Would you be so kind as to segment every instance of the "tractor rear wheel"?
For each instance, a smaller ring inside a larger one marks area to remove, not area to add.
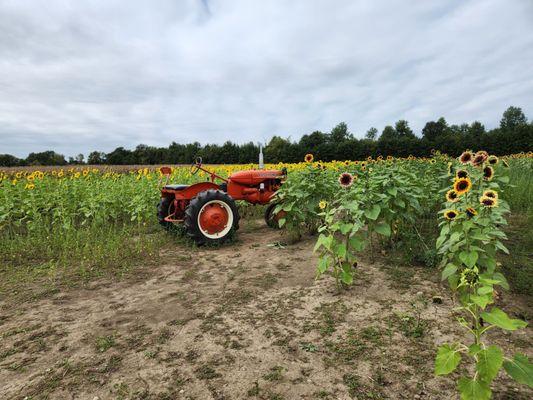
[[[187,235],[193,239],[198,245],[209,244],[221,244],[228,240],[239,227],[239,221],[240,217],[234,200],[227,194],[219,190],[211,189],[200,193],[194,198],[190,202],[185,211],[184,225]]]
[[[279,229],[280,229],[278,221],[285,215],[285,211],[281,211],[276,214],[274,214],[274,210],[279,203],[271,203],[266,207],[264,218],[266,223],[270,228]]]
[[[170,197],[163,197],[160,201],[157,206],[157,216],[159,224],[169,231],[173,223],[165,221],[165,218],[172,213],[171,207],[173,206],[173,199]]]

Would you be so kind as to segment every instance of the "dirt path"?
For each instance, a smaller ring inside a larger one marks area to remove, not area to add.
[[[437,272],[410,267],[402,268],[361,261],[356,284],[348,291],[338,295],[330,278],[314,281],[315,260],[312,254],[313,238],[282,248],[274,244],[282,239],[279,233],[253,222],[240,231],[238,242],[218,249],[192,249],[179,245],[164,251],[162,266],[140,269],[131,277],[120,282],[99,281],[87,288],[67,291],[35,302],[16,305],[0,302],[0,399],[355,399],[456,399],[452,381],[432,376],[435,346],[460,334],[450,315],[453,304],[436,278]],[[508,352],[518,349],[527,353],[531,347],[531,328],[518,332],[498,334],[492,338],[504,345]],[[533,392],[511,382],[501,374],[495,399],[530,399]],[[512,314],[528,317],[527,300],[505,295],[501,306]],[[442,304],[434,303],[434,296],[442,297]]]

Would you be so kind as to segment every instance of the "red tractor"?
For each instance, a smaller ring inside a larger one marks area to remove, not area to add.
[[[174,224],[183,223],[186,234],[198,244],[219,244],[225,242],[239,227],[239,215],[235,200],[243,200],[252,204],[268,204],[273,196],[280,187],[286,175],[286,170],[250,170],[237,172],[225,179],[202,167],[202,160],[200,156],[191,166],[191,172],[194,176],[200,169],[210,175],[207,181],[190,185],[178,184],[165,184],[161,191],[161,199],[157,209],[158,222],[168,229]],[[269,204],[265,213],[265,219],[269,226],[276,227],[279,216],[272,215],[276,204]],[[162,167],[160,172],[168,177],[172,171],[169,167]],[[223,182],[218,185],[215,180]]]

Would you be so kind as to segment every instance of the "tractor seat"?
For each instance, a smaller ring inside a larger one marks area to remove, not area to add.
[[[190,186],[189,185],[181,184],[169,184],[164,186],[164,189],[173,190],[181,190],[185,189]]]

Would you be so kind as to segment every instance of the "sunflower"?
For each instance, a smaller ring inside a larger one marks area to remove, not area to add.
[[[458,216],[458,212],[456,210],[452,210],[450,209],[445,211],[444,215],[447,220],[452,221]]]
[[[324,200],[323,200],[319,202],[319,208],[323,210],[324,209],[327,207],[327,202]]]
[[[468,178],[461,178],[455,180],[454,185],[453,187],[458,196],[460,196],[468,192],[471,188],[472,184],[470,179]]]
[[[484,179],[488,181],[492,180],[492,179],[494,175],[494,169],[490,166],[485,166],[483,169],[483,175]]]
[[[498,201],[497,199],[485,196],[482,196],[479,200],[481,205],[482,204],[484,207],[491,208],[495,207],[498,205]]]
[[[477,215],[477,211],[473,208],[472,207],[468,207],[465,211],[466,211],[466,215],[470,218],[475,217],[473,216]]]
[[[33,183],[29,183],[25,185],[25,189],[32,190],[36,187],[35,186]]]
[[[492,165],[494,165],[498,164],[499,160],[497,156],[492,155],[488,157],[488,163]]]
[[[487,197],[498,200],[498,193],[496,191],[492,190],[489,189],[484,191],[482,196],[485,197]]]
[[[314,158],[313,154],[308,153],[308,154],[305,155],[304,159],[306,163],[310,163],[312,162]]]
[[[478,151],[474,156],[473,160],[472,161],[472,165],[477,166],[481,165],[482,164],[486,161],[488,157],[488,153],[484,151]]]
[[[362,168],[365,168],[367,164],[365,161],[362,161],[360,164]]]
[[[446,194],[446,200],[453,203],[458,201],[459,199],[459,197],[455,191],[456,190],[450,189]]]
[[[341,174],[340,175],[338,179],[339,183],[341,186],[346,188],[352,185],[354,180],[354,178],[351,173],[345,172]]]
[[[468,171],[464,170],[465,169],[461,169],[456,172],[456,177],[457,179],[466,178],[468,177]]]
[[[462,164],[467,164],[471,162],[473,157],[473,156],[472,152],[468,151],[469,150],[465,151],[460,155],[459,160]]]

